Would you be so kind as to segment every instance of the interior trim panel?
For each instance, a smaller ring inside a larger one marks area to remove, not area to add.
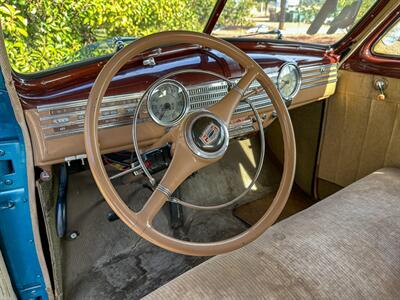
[[[378,75],[370,75],[344,70],[339,71],[340,80],[335,95],[329,99],[324,136],[321,147],[318,176],[322,180],[340,187],[344,187],[381,168],[388,167],[400,167],[400,114],[400,100],[398,96],[400,92],[400,86],[397,78],[385,77]],[[384,100],[378,100],[379,91],[375,89],[374,84],[377,79],[384,79],[387,83]],[[330,194],[322,191],[320,195]]]

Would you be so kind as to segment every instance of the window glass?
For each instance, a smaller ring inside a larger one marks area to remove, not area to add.
[[[333,44],[343,37],[367,12],[377,1],[375,0],[228,0],[226,5],[212,34],[219,37],[234,37],[279,39],[309,43],[326,44]]]
[[[373,52],[377,54],[392,56],[400,56],[400,23],[398,20],[395,25],[391,27],[391,29],[384,34],[375,45],[373,49]]]
[[[36,72],[59,66],[81,61],[103,55],[115,53],[120,48],[138,38],[157,32],[168,30],[181,30],[202,31],[217,0],[55,0],[0,0],[0,20],[2,24],[6,46],[12,66],[17,72],[26,73]]]

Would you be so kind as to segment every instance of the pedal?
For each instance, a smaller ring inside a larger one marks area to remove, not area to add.
[[[176,229],[183,226],[183,212],[182,205],[181,205],[177,203],[169,202],[170,220],[170,226],[172,229]]]

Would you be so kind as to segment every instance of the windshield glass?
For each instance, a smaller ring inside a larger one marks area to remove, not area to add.
[[[214,6],[216,0],[72,0],[0,0],[0,20],[2,24],[6,46],[12,66],[15,71],[22,73],[32,73],[112,53],[138,38],[157,32],[168,30],[188,30],[202,32]]]
[[[378,0],[245,0],[228,0],[224,9],[212,33],[216,37],[225,37],[258,38],[279,39],[309,43],[324,44],[328,45],[333,44],[342,38],[367,12]]]

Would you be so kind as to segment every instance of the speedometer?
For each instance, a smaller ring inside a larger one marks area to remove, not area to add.
[[[188,94],[184,86],[175,80],[165,80],[150,90],[147,102],[147,107],[150,115],[153,120],[160,125],[168,127],[176,125],[185,115],[189,107],[188,100]]]
[[[293,99],[297,94],[299,90],[301,82],[301,78],[299,69],[297,65],[293,63],[285,63],[281,68],[278,75],[277,82],[277,86],[279,91],[281,95],[284,100],[289,101]]]

